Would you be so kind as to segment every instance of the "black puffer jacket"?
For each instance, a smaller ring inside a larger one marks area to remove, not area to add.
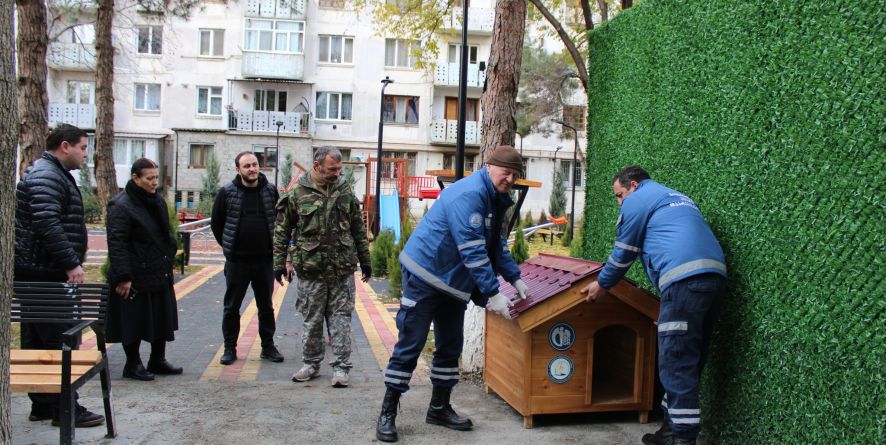
[[[15,273],[37,274],[70,270],[82,264],[85,260],[87,245],[87,235],[82,197],[73,177],[57,158],[47,151],[28,168],[17,185],[16,194],[17,203],[15,221]]]
[[[110,261],[108,280],[113,289],[120,282],[132,281],[132,287],[140,292],[148,292],[165,291],[171,285],[173,262],[177,246],[171,231],[161,226],[142,201],[131,194],[133,185],[127,185],[126,190],[115,196],[108,204],[107,225],[108,254]],[[162,215],[167,215],[167,205],[161,197],[159,204],[162,208]]]
[[[211,222],[211,228],[218,243],[222,246],[224,255],[229,260],[233,258],[235,245],[239,231],[239,226],[242,213],[242,207],[243,195],[245,187],[242,183],[241,177],[237,175],[232,181],[220,189],[213,206]],[[259,196],[266,221],[270,238],[273,238],[276,213],[275,207],[279,196],[275,186],[269,182],[264,174],[259,173],[258,182]],[[268,256],[271,252],[269,247]]]

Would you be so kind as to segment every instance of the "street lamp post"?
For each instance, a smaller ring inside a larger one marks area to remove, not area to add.
[[[280,130],[284,122],[281,120],[274,122],[277,127],[276,133],[275,156],[275,179],[274,183],[275,187],[279,187],[278,180],[279,182],[279,156],[280,152],[279,139]]]
[[[380,114],[378,128],[377,162],[376,169],[375,206],[375,216],[372,229],[374,236],[377,236],[380,230],[380,203],[381,187],[382,165],[382,157],[383,153],[382,148],[384,117],[384,94],[385,88],[390,84],[395,82],[387,76],[381,81],[382,85],[380,104]]]
[[[576,180],[575,176],[577,160],[577,153],[579,148],[578,144],[577,131],[574,127],[561,120],[552,121],[572,130],[574,134],[574,145],[572,170],[571,174],[572,178],[572,192],[571,201],[570,224],[569,242],[571,242],[574,236],[575,199],[576,189]]]

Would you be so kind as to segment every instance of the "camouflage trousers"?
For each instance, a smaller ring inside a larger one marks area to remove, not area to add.
[[[304,363],[318,364],[325,357],[325,336],[323,330],[324,320],[332,340],[333,360],[329,363],[333,367],[349,369],[353,366],[350,361],[351,349],[351,319],[355,302],[355,287],[354,274],[344,276],[320,277],[316,279],[298,279],[296,309],[304,317],[302,342]]]

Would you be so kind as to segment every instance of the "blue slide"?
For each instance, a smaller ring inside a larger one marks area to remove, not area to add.
[[[382,195],[380,201],[380,212],[381,210],[380,221],[381,223],[380,230],[391,230],[394,234],[395,238],[395,242],[399,242],[401,231],[401,226],[398,191],[395,189],[391,195]]]

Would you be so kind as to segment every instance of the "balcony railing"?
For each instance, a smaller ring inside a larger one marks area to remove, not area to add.
[[[82,128],[95,128],[96,114],[96,106],[91,104],[50,103],[48,111],[48,124],[53,127],[61,123],[73,125]]]
[[[282,121],[283,125],[280,128],[280,134],[311,134],[313,131],[313,120],[310,113],[290,112],[278,112],[247,110],[229,110],[229,129],[232,130],[250,132],[261,132],[276,133],[277,129],[276,121]]]
[[[262,17],[282,19],[296,19],[305,17],[306,5],[306,0],[245,0],[245,6],[244,15],[252,17]]]
[[[468,33],[485,34],[492,34],[495,17],[495,10],[491,8],[470,7],[468,21]],[[443,25],[444,29],[450,29],[461,32],[463,12],[461,7],[453,7],[448,16],[444,17],[444,21]]]
[[[304,66],[304,54],[275,53],[247,51],[243,50],[242,75],[245,78],[261,78],[295,80],[303,80]]]
[[[441,63],[436,64],[434,81],[435,85],[450,86],[458,86],[460,74],[460,63]],[[468,64],[467,87],[481,87],[485,84],[486,74],[485,70],[481,71],[479,64]]]
[[[52,42],[48,48],[47,61],[49,68],[78,71],[94,71],[96,63],[94,48],[77,43],[70,43]]]
[[[432,121],[431,130],[431,142],[436,143],[447,143],[456,144],[458,126],[457,125],[457,120],[450,120],[438,119]],[[479,122],[475,121],[465,121],[465,144],[480,144],[481,134]]]

